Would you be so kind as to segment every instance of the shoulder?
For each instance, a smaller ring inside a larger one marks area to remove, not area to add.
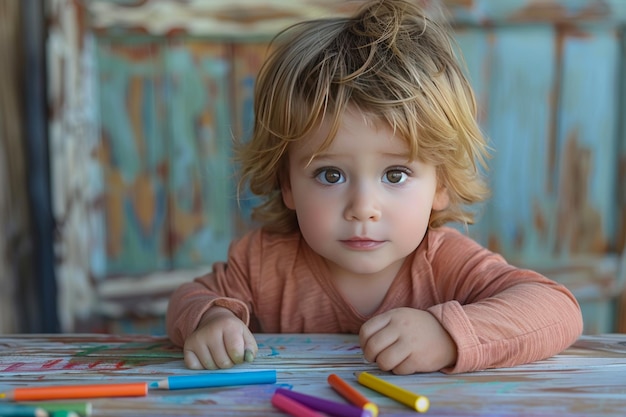
[[[426,235],[425,241],[426,245],[426,250],[429,252],[436,252],[442,250],[448,250],[456,248],[468,248],[466,247],[483,248],[480,244],[467,235],[454,228],[447,226],[444,226],[432,229],[429,229]]]
[[[431,263],[435,263],[439,261],[448,262],[449,259],[460,261],[472,259],[490,259],[497,262],[505,262],[502,256],[489,250],[466,234],[458,230],[448,226],[444,226],[429,230],[424,240],[423,248],[426,257]]]

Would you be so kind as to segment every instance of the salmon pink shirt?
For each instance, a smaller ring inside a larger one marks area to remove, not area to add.
[[[429,230],[418,248],[406,259],[377,310],[370,316],[362,315],[342,297],[332,280],[325,261],[310,248],[299,233],[287,234],[270,233],[260,229],[251,232],[231,245],[227,262],[215,263],[211,272],[179,287],[170,298],[166,322],[168,335],[175,344],[182,346],[185,340],[196,328],[203,314],[215,304],[230,309],[255,332],[272,333],[358,333],[361,325],[371,317],[398,307],[409,307],[429,311],[449,333],[457,345],[458,359],[454,367],[442,371],[452,373],[467,372],[496,367],[507,367],[547,358],[562,351],[573,343],[582,332],[582,320],[580,308],[574,296],[563,286],[535,272],[517,268],[509,264],[500,256],[484,248],[472,239],[448,226]]]

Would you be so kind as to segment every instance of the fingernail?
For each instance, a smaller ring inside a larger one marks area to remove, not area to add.
[[[244,361],[249,363],[254,361],[254,355],[252,351],[248,349],[245,349],[244,356]]]

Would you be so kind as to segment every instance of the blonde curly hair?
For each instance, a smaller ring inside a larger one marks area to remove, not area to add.
[[[487,169],[488,147],[476,119],[477,108],[473,91],[455,54],[449,27],[431,20],[417,5],[401,0],[378,0],[366,2],[352,17],[319,19],[297,23],[278,34],[272,42],[273,51],[260,69],[255,88],[254,127],[251,139],[238,147],[236,156],[241,168],[240,189],[247,184],[251,192],[264,200],[253,212],[253,219],[260,222],[269,230],[286,233],[299,230],[295,213],[284,205],[280,189],[281,178],[286,175],[287,152],[290,144],[306,137],[325,118],[330,121],[330,132],[320,151],[331,143],[348,105],[390,125],[398,135],[407,141],[410,160],[418,159],[436,166],[438,183],[447,190],[450,202],[445,210],[431,212],[429,227],[437,227],[449,222],[474,223],[474,214],[468,206],[484,200],[490,194],[479,168]]]

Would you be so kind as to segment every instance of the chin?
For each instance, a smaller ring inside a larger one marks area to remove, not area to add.
[[[369,265],[362,263],[357,264],[348,264],[350,265],[342,264],[338,264],[342,268],[347,271],[354,274],[365,275],[372,275],[377,274],[385,270],[389,265],[382,266],[378,265]]]

